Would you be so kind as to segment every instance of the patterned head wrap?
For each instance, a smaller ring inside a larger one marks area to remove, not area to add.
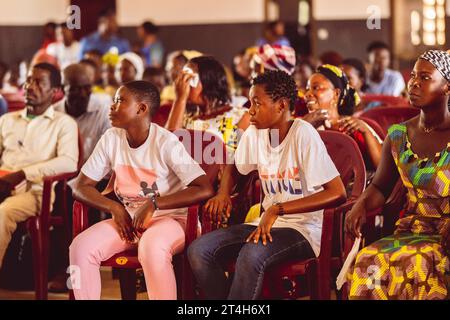
[[[333,65],[325,64],[326,65],[319,66],[316,73],[322,74],[324,76],[333,84],[335,88],[340,89],[340,95],[338,101],[338,108],[339,114],[346,115],[352,115],[355,107],[360,103],[360,98],[355,89],[350,86],[347,78],[343,71],[339,68]]]
[[[272,70],[280,70],[292,75],[294,71],[296,62],[296,57],[295,50],[289,46],[273,45],[266,44],[259,47],[257,52],[253,57],[254,62],[258,63],[264,66],[265,69]]]
[[[436,50],[429,50],[422,54],[419,58],[427,61],[431,63],[441,74],[449,83],[450,81],[450,54],[448,51]]]

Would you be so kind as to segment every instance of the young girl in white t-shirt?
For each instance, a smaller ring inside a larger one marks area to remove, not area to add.
[[[223,211],[229,211],[230,195],[238,171],[242,174],[247,174],[254,170],[258,171],[265,197],[262,204],[263,214],[254,221],[217,230],[201,237],[192,243],[188,250],[188,255],[193,272],[206,299],[258,299],[260,295],[266,268],[289,259],[305,259],[319,255],[322,224],[323,209],[345,201],[345,189],[337,171],[317,131],[308,123],[300,119],[292,120],[291,115],[297,94],[295,82],[288,74],[282,71],[267,71],[254,79],[250,91],[251,107],[249,111],[251,124],[242,136],[235,154],[235,166],[227,166],[217,195],[207,203],[206,208],[214,217],[220,217]],[[235,273],[229,290],[224,267],[230,259],[236,259]]]
[[[184,247],[187,207],[211,197],[213,190],[205,173],[186,151],[175,135],[151,122],[151,117],[159,106],[159,91],[147,81],[134,81],[121,86],[116,93],[110,112],[110,118],[113,128],[106,131],[99,141],[90,157],[82,168],[74,186],[74,197],[89,205],[112,215],[112,219],[102,221],[90,227],[75,238],[70,248],[70,264],[77,267],[80,286],[74,289],[75,299],[100,299],[101,289],[100,266],[101,262],[122,251],[138,246],[138,257],[144,272],[149,299],[176,299],[176,284],[174,272],[171,263],[173,255],[182,251]],[[111,171],[115,172],[114,191],[120,202],[108,199],[95,189],[95,184]]]

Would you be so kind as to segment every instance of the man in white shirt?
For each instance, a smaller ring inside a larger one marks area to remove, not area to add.
[[[9,113],[0,118],[0,169],[4,175],[0,177],[0,267],[1,267],[6,250],[18,223],[38,214],[42,199],[42,183],[44,177],[77,170],[78,154],[78,141],[77,124],[72,118],[54,110],[52,103],[53,97],[61,85],[61,76],[58,68],[46,63],[41,63],[36,65],[30,70],[25,85],[26,108],[16,112]],[[24,180],[26,181],[26,189],[22,192],[13,192],[14,187]]]
[[[56,32],[56,36],[57,42],[52,43],[46,48],[47,54],[54,56],[56,58],[61,69],[63,69],[69,65],[78,62],[78,54],[80,49],[79,42],[75,40],[74,35],[72,30],[67,27],[66,23],[63,23],[57,27]]]
[[[366,93],[381,95],[400,96],[405,87],[405,82],[400,72],[388,68],[390,65],[391,53],[389,48],[384,42],[375,42],[370,44],[367,50],[369,61],[369,76],[367,80],[367,87]]]
[[[55,104],[55,110],[68,114],[74,118],[78,125],[82,140],[83,150],[83,163],[88,159],[98,141],[105,131],[111,127],[109,119],[109,110],[112,103],[111,97],[106,94],[96,93],[92,93],[92,80],[85,65],[81,64],[72,64],[63,70],[64,77],[63,84],[65,95],[64,99]]]

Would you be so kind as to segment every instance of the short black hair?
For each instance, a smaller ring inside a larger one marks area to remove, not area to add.
[[[358,71],[359,75],[360,78],[365,79],[366,77],[366,69],[363,62],[360,60],[356,58],[347,58],[342,61],[342,65],[346,65],[350,66],[354,68]]]
[[[371,43],[370,43],[367,48],[367,53],[371,53],[373,51],[379,49],[385,49],[389,51],[390,53],[390,48],[385,42],[379,41],[375,41]]]
[[[270,30],[273,31],[278,24],[283,23],[283,22],[279,20],[274,20],[276,21],[271,21],[266,24],[265,27],[266,30]]]
[[[156,86],[151,83],[147,81],[141,80],[135,80],[137,81],[126,82],[123,86],[129,90],[137,100],[145,103],[150,106],[150,116],[152,117],[158,111],[160,104],[160,94]]]
[[[271,97],[272,101],[276,102],[280,99],[285,98],[289,100],[289,107],[290,111],[294,110],[296,101],[298,94],[297,88],[296,84],[294,80],[290,75],[283,71],[279,70],[267,70],[262,74],[258,75],[257,77],[252,80],[252,85],[263,85],[266,93]]]
[[[200,80],[202,85],[202,95],[210,101],[210,102],[217,101],[218,105],[223,104],[229,103],[231,100],[231,96],[229,87],[224,67],[218,60],[211,56],[202,56],[191,59],[190,62],[197,66]]]
[[[55,22],[51,21],[47,22],[44,26],[45,27],[49,27],[53,29],[56,29],[57,25]]]
[[[98,67],[98,65],[91,59],[83,59],[78,63],[82,64],[86,64],[91,66],[95,69],[99,68]]]
[[[155,24],[150,21],[145,21],[141,26],[144,30],[146,34],[157,34],[159,30],[159,29]]]
[[[143,78],[153,76],[165,76],[165,71],[163,68],[159,67],[151,66],[147,66],[149,67],[146,67],[143,74]]]
[[[33,66],[33,68],[48,71],[50,75],[50,83],[52,88],[61,88],[61,82],[62,82],[60,70],[55,66],[51,64],[47,63],[43,62],[45,63],[39,63]]]
[[[99,15],[99,19],[104,18],[108,18],[116,15],[116,11],[115,8],[111,7],[110,8],[106,8],[101,11]]]

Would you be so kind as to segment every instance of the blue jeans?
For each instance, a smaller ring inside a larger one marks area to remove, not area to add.
[[[296,230],[289,228],[274,228],[270,231],[274,242],[268,242],[265,247],[260,240],[257,244],[252,242],[246,243],[246,239],[256,227],[251,225],[241,224],[217,230],[202,236],[193,242],[188,249],[188,257],[195,277],[206,299],[254,300],[259,298],[262,288],[265,269],[270,266],[291,259],[303,259],[314,257],[314,253],[308,241]],[[236,258],[235,273],[228,293],[229,283],[224,270],[227,262],[231,261]]]

